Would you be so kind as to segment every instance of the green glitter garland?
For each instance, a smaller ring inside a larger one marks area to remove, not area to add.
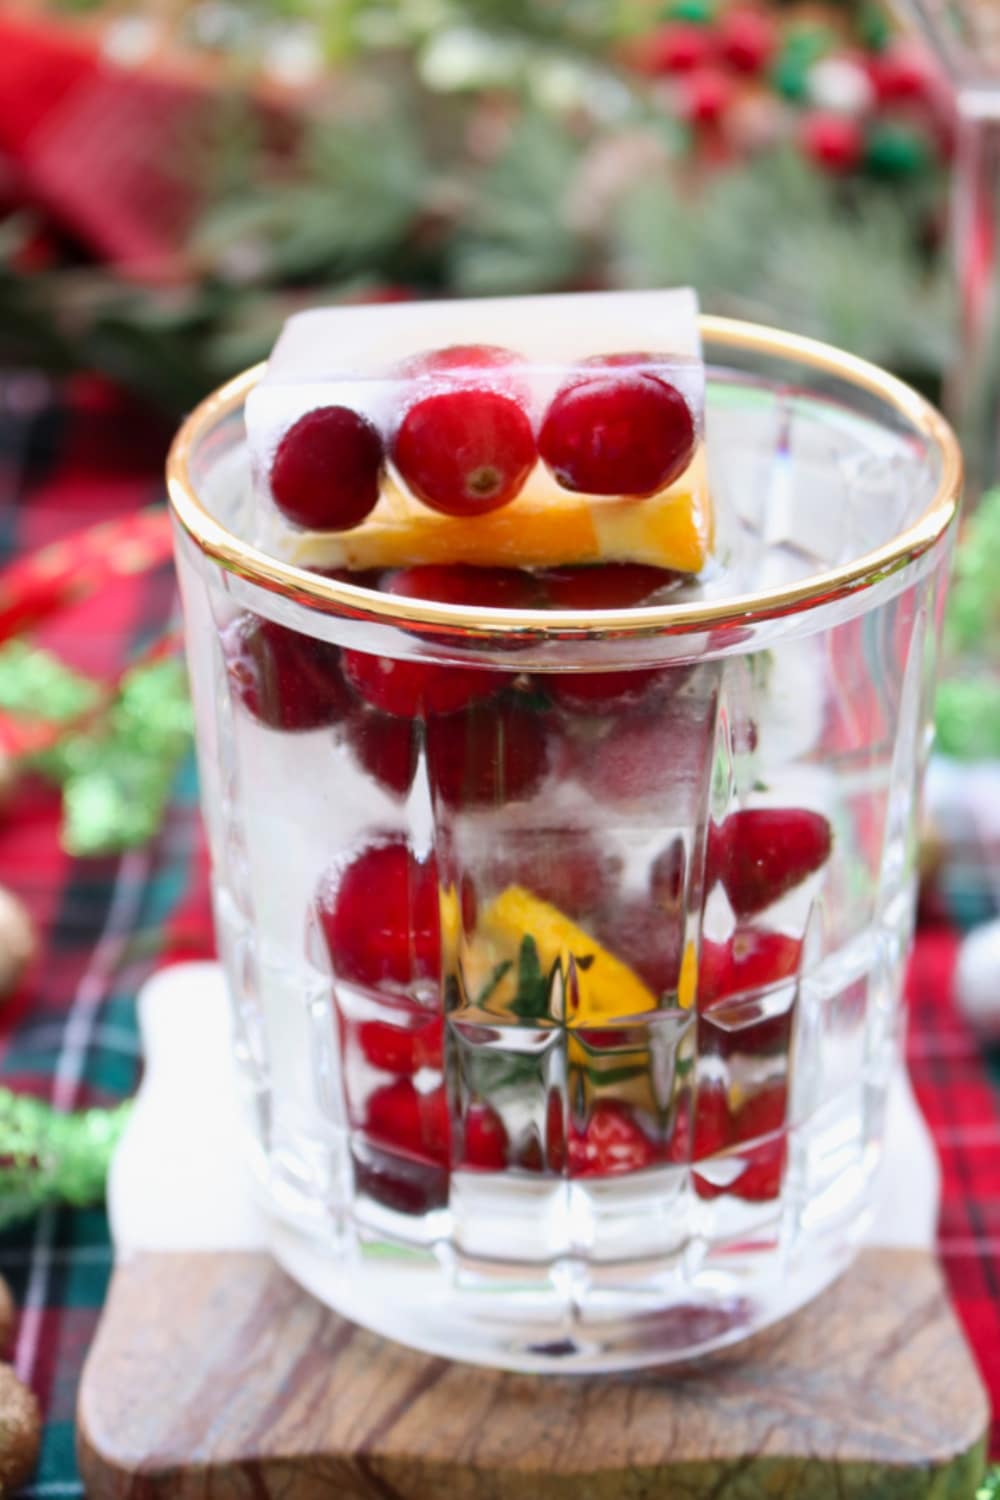
[[[36,767],[64,787],[62,843],[71,855],[96,855],[141,845],[154,835],[160,824],[179,762],[191,743],[192,719],[184,666],[173,658],[137,667],[124,677],[117,700],[92,732],[71,736],[36,760]]]
[[[72,1114],[59,1112],[40,1100],[0,1089],[0,1228],[31,1215],[50,1202],[82,1207],[98,1202],[103,1195],[109,1163],[132,1110],[129,1102],[112,1109],[90,1109]]]
[[[68,668],[50,653],[16,638],[0,648],[0,709],[15,715],[37,717],[53,723],[66,723],[96,707],[101,695],[99,685]]]
[[[176,657],[162,657],[142,661],[125,674],[109,700],[107,688],[69,669],[49,653],[15,639],[0,649],[0,710],[19,718],[65,727],[52,746],[24,756],[21,764],[57,783],[63,790],[62,844],[68,853],[86,857],[139,846],[155,834],[162,818],[178,766],[192,741],[192,717],[184,667]]]

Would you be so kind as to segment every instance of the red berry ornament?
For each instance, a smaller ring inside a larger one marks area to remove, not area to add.
[[[221,639],[228,677],[236,698],[257,721],[271,728],[292,731],[308,730],[336,723],[348,714],[351,701],[341,671],[339,649],[330,643],[315,639],[253,614],[243,614],[222,632]]]
[[[693,418],[685,398],[675,386],[655,373],[655,361],[646,354],[612,356],[588,363],[594,368],[573,377],[556,395],[547,411],[538,440],[541,457],[564,489],[602,495],[647,496],[668,485],[685,470],[693,454],[696,438]]]
[[[323,883],[317,898],[317,914],[335,975],[344,980],[376,990],[382,985],[407,986],[419,980],[437,981],[440,973],[440,919],[437,868],[433,857],[421,863],[402,839],[395,839],[366,847],[338,878]]]
[[[767,65],[774,53],[776,45],[776,31],[771,17],[763,11],[749,8],[735,8],[725,12],[721,18],[716,33],[718,55],[725,65],[737,72],[750,75],[758,73]]]
[[[649,37],[643,49],[643,62],[648,71],[659,74],[672,74],[687,73],[710,60],[713,39],[707,29],[701,26],[678,21],[661,26]]]
[[[807,157],[830,173],[844,173],[854,170],[861,162],[865,149],[864,131],[856,121],[836,113],[817,112],[808,116],[803,123],[801,138],[803,150]]]
[[[384,453],[382,441],[374,426],[358,412],[343,406],[319,407],[305,414],[283,436],[274,455],[270,472],[271,493],[276,507],[295,525],[309,529],[341,531],[357,526],[373,509],[379,497],[379,482]]]
[[[732,102],[734,93],[733,86],[728,76],[718,68],[707,66],[690,73],[683,81],[679,102],[679,111],[682,117],[696,127],[708,127],[717,124],[725,114]]]
[[[938,92],[937,81],[927,55],[920,46],[906,39],[901,39],[882,52],[868,59],[868,71],[879,103],[883,105],[916,104],[935,103]]]

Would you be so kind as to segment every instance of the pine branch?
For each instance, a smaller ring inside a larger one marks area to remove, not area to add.
[[[447,266],[455,289],[463,295],[505,294],[547,290],[568,285],[581,273],[588,252],[559,211],[580,155],[580,148],[564,128],[548,116],[531,111],[522,118],[502,156],[479,183],[467,223],[456,235]]]
[[[674,179],[642,184],[622,197],[610,234],[611,275],[618,284],[637,286],[692,283],[709,309],[771,322],[838,343],[879,362],[906,369],[940,370],[950,355],[953,329],[947,281],[942,265],[926,261],[918,247],[924,212],[922,195],[911,201],[873,185],[856,183],[848,193],[788,151],[709,178],[697,193],[685,193]]]

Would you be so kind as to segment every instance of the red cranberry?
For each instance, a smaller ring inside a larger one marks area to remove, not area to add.
[[[519,609],[536,607],[539,602],[538,586],[532,574],[526,571],[512,568],[495,568],[460,565],[418,565],[393,572],[383,582],[384,591],[397,596],[461,605]]]
[[[536,461],[536,448],[530,420],[522,406],[508,395],[489,389],[460,388],[432,393],[408,408],[392,444],[392,457],[409,489],[428,506],[449,516],[472,517],[503,507],[517,496]]]
[[[445,1167],[362,1143],[355,1145],[354,1166],[356,1190],[395,1212],[411,1215],[422,1215],[446,1206],[448,1199],[449,1173]]]
[[[787,1096],[784,1082],[777,1082],[766,1086],[751,1096],[735,1111],[731,1108],[727,1094],[721,1084],[704,1084],[699,1087],[696,1120],[694,1160],[703,1160],[731,1146],[746,1146],[745,1152],[733,1151],[733,1166],[745,1164],[731,1183],[721,1184],[695,1172],[694,1186],[699,1198],[710,1199],[725,1195],[748,1201],[766,1201],[779,1196],[787,1152],[787,1143],[783,1132],[787,1109]]]
[[[765,11],[743,7],[727,10],[720,19],[716,34],[717,49],[720,57],[726,65],[738,72],[746,74],[757,74],[770,60],[775,50],[777,38],[773,20]]]
[[[594,714],[616,714],[622,709],[640,702],[654,689],[669,685],[673,669],[655,668],[601,673],[588,673],[570,672],[539,675],[536,680],[538,685],[546,690],[560,706],[575,712]]]
[[[398,838],[367,846],[336,880],[323,884],[317,898],[318,916],[335,974],[344,980],[375,988],[382,984],[408,985],[418,980],[436,980],[440,973],[440,919],[437,870],[433,855],[425,863],[418,860],[404,841]]]
[[[787,1052],[791,1042],[793,1003],[775,1012],[769,1011],[767,996],[756,994],[795,976],[801,956],[801,942],[788,935],[744,926],[724,944],[702,939],[698,984],[698,1038],[700,1054],[728,1058],[737,1053],[757,1057]],[[724,1003],[732,999],[739,1007],[738,1014]]]
[[[409,792],[416,770],[418,750],[411,720],[360,708],[346,722],[346,737],[358,762],[379,786],[392,796],[403,797]]]
[[[787,1109],[787,1091],[784,1082],[776,1082],[764,1087],[745,1101],[735,1116],[734,1135],[737,1142],[748,1142],[768,1137],[749,1149],[747,1165],[729,1192],[745,1201],[761,1202],[776,1198],[780,1193],[787,1154],[787,1142],[784,1132]]]
[[[450,1120],[446,1092],[442,1085],[427,1093],[421,1093],[408,1078],[400,1078],[375,1090],[368,1098],[365,1114],[364,1128],[367,1135],[378,1143],[417,1158],[448,1165],[450,1152]]]
[[[675,480],[689,464],[696,442],[694,420],[685,398],[677,388],[656,374],[654,356],[635,354],[610,356],[586,363],[594,367],[575,374],[557,393],[547,411],[539,437],[539,454],[562,486],[570,491],[639,497],[652,494]]]
[[[447,666],[432,662],[402,660],[351,650],[343,652],[343,671],[349,682],[366,702],[381,712],[403,718],[452,713],[492,696],[505,684],[499,673],[482,668]]]
[[[461,1165],[467,1168],[492,1171],[502,1170],[507,1164],[509,1144],[506,1130],[500,1117],[490,1106],[482,1103],[473,1103],[468,1109],[465,1116],[464,1138]]]
[[[710,825],[706,859],[706,889],[720,879],[733,910],[739,918],[756,914],[786,894],[823,866],[832,851],[832,832],[827,818],[808,809],[741,809],[728,815],[721,825]]]
[[[782,1080],[776,1080],[763,1086],[744,1100],[735,1116],[734,1136],[737,1141],[750,1141],[782,1130],[785,1124],[788,1104],[786,1083]]]
[[[672,703],[664,713],[638,711],[624,716],[601,737],[566,736],[566,773],[580,781],[596,799],[618,805],[670,798],[670,803],[663,806],[661,815],[687,808],[693,812],[693,802],[701,782],[714,731],[713,715],[699,705],[695,711],[672,711]]]
[[[802,126],[802,147],[807,157],[826,170],[838,173],[851,171],[859,165],[864,155],[865,139],[863,130],[856,121],[835,113],[815,112],[805,119]]]
[[[515,702],[502,702],[457,715],[443,716],[428,722],[426,744],[428,771],[431,785],[447,806],[456,807],[499,806],[529,797],[543,780],[547,767],[548,755],[544,725],[539,716]]]
[[[707,939],[702,940],[699,967],[699,1005],[704,1008],[734,995],[747,994],[790,978],[798,968],[802,945],[799,940],[787,934],[748,927],[738,929],[728,941],[720,944]]]
[[[351,700],[341,673],[339,648],[327,642],[317,640],[260,617],[244,613],[222,632],[222,643],[228,676],[236,697],[256,720],[268,727],[290,731],[307,730],[336,723],[348,713]]]
[[[568,566],[546,570],[538,575],[538,581],[550,605],[558,609],[594,611],[635,607],[642,604],[653,594],[678,582],[682,575],[668,570],[640,564],[612,563],[587,566]]]
[[[311,410],[291,426],[280,441],[271,464],[270,481],[274,503],[286,518],[298,526],[319,530],[347,530],[359,524],[377,504],[383,453],[383,442],[373,425],[357,412],[341,405]]]
[[[407,379],[426,383],[428,377],[445,377],[440,383],[445,386],[456,382],[461,386],[471,382],[474,386],[499,389],[510,394],[522,394],[518,377],[523,371],[524,363],[518,354],[501,346],[478,344],[460,344],[421,353],[404,362],[400,373]]]
[[[702,1081],[697,1088],[695,1109],[692,1160],[697,1161],[713,1156],[726,1149],[732,1139],[732,1119],[726,1090],[721,1083]]]
[[[365,1021],[357,1027],[358,1044],[365,1059],[374,1067],[391,1074],[409,1077],[424,1068],[438,1069],[442,1066],[443,1048],[443,1022],[440,1016],[431,1016],[412,1026],[395,1025],[384,1021]]]
[[[546,1104],[545,1151],[545,1165],[550,1172],[562,1173],[566,1166],[566,1147],[565,1104],[560,1090],[553,1086],[548,1092]]]
[[[625,1107],[613,1101],[603,1099],[595,1104],[585,1127],[581,1132],[575,1125],[571,1127],[568,1145],[569,1174],[574,1177],[619,1175],[640,1170],[653,1164],[656,1156],[654,1147]]]
[[[640,896],[623,901],[608,911],[601,913],[592,919],[594,933],[598,940],[625,963],[658,995],[675,991],[679,981],[683,950],[683,922],[680,913],[668,913],[663,908]]]
[[[654,860],[650,870],[649,887],[652,900],[665,911],[679,914],[682,910],[686,885],[686,856],[683,840],[678,834]]]

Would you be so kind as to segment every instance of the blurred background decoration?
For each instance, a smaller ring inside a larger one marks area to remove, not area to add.
[[[949,91],[918,44],[898,32],[877,0],[574,0],[196,0],[138,4],[5,0],[0,30],[0,365],[97,370],[175,414],[227,375],[264,355],[286,313],[303,302],[694,283],[708,309],[774,322],[832,340],[889,366],[936,395],[956,337],[946,242],[948,176],[954,134]]]
[[[887,0],[274,0],[5,0],[0,11],[0,437],[9,459],[28,408],[42,410],[65,376],[98,374],[165,418],[150,440],[138,417],[117,420],[115,444],[142,444],[152,473],[174,419],[225,378],[266,355],[285,317],[301,305],[693,283],[707,309],[791,328],[837,343],[897,371],[932,397],[990,412],[1000,343],[966,325],[995,275],[991,212],[971,216],[962,121],[953,55],[904,30]],[[64,788],[66,847],[89,852],[142,839],[157,820],[177,754],[173,696],[164,694],[162,733],[134,737],[128,713],[108,691],[104,719],[65,729],[63,760],[34,761]],[[939,742],[950,757],[986,762],[1000,786],[1000,623],[992,584],[999,499],[962,549],[939,713]],[[958,872],[979,917],[1000,906],[997,850],[980,832],[982,798],[960,771],[931,781],[931,867]],[[0,716],[18,694],[52,717],[39,658],[0,657]],[[939,0],[901,0],[919,20],[938,20]],[[996,447],[993,417],[976,428]],[[123,816],[142,801],[147,822]]]

